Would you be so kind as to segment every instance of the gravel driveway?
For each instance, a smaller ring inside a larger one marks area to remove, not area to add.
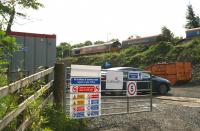
[[[97,118],[93,118],[89,119],[89,123],[88,127],[90,130],[109,131],[200,131],[200,107],[190,107],[173,104],[170,103],[170,101],[163,103],[163,101],[154,98],[153,101],[153,111],[151,112],[147,112],[130,114],[120,115],[106,116],[102,116]],[[185,97],[200,98],[200,86],[198,85],[188,85],[184,86],[174,86],[168,95],[169,96]]]
[[[89,129],[93,130],[106,131],[178,131],[176,130],[185,131],[199,131],[200,129],[200,108],[196,108],[186,107],[168,104],[164,104],[160,103],[160,100],[154,100],[153,108],[153,112],[138,113],[122,115],[108,116],[90,119],[90,122]]]
[[[169,91],[169,95],[181,97],[187,97],[196,98],[200,98],[200,82],[199,85],[193,85],[189,84],[183,85],[174,86],[172,87],[170,93]]]

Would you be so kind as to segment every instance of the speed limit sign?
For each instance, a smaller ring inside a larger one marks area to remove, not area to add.
[[[130,81],[128,82],[127,83],[127,96],[136,96],[137,94],[137,83],[134,81]]]

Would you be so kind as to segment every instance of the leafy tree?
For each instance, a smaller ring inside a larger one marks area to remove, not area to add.
[[[95,41],[94,44],[95,45],[106,43],[103,41],[97,40],[99,41]]]
[[[11,26],[13,25],[15,17],[18,16],[22,17],[26,17],[26,14],[18,10],[28,9],[32,9],[36,10],[43,6],[42,4],[37,1],[39,0],[1,0],[0,3],[0,16],[2,20],[0,21],[1,23],[0,25],[2,26],[6,26],[6,31],[7,33],[11,31]]]
[[[56,47],[57,53],[57,58],[63,58],[69,56],[70,56],[72,47],[71,47],[70,43],[64,42],[62,43],[60,43],[60,45]]]
[[[5,32],[0,30],[0,64],[4,64],[8,63],[8,61],[9,57],[13,54],[11,53],[17,49],[16,40],[14,37],[7,36]]]
[[[87,46],[92,45],[92,42],[88,40],[84,42],[84,46]]]
[[[114,38],[110,40],[112,42],[119,41],[119,39],[115,38]]]
[[[73,48],[77,48],[85,46],[84,45],[84,43],[78,43],[80,44],[76,44],[71,47]]]
[[[187,7],[187,11],[186,16],[187,22],[185,26],[185,28],[189,29],[194,28],[200,27],[200,20],[199,16],[195,15],[193,8],[191,4],[190,3]]]
[[[77,48],[87,46],[92,45],[92,42],[88,40],[83,43],[76,44],[71,47],[73,48]]]
[[[161,34],[158,38],[157,41],[160,42],[174,42],[174,34],[165,26],[164,25],[161,29]]]

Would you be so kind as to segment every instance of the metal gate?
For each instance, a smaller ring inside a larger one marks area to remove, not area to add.
[[[130,80],[127,75],[129,71],[130,70],[116,71],[113,72],[123,72],[123,85],[122,89],[106,89],[106,80],[104,77],[103,72],[105,72],[108,70],[101,70],[102,73],[101,78],[101,115],[99,116],[116,115],[125,114],[143,112],[148,112],[152,111],[152,77],[150,73],[149,72],[141,71],[140,72],[147,75],[148,73],[149,77],[147,78],[143,78],[139,80]],[[70,76],[71,78],[70,73],[71,69],[69,68],[70,67],[66,68],[66,108],[66,112],[69,116],[70,112]],[[127,90],[128,83],[133,82],[133,81],[136,83],[137,87],[137,94],[133,96],[131,96],[127,95],[128,89]]]

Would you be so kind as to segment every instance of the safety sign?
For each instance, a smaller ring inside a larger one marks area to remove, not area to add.
[[[100,84],[100,78],[99,77],[95,78],[85,78],[81,77],[83,78],[77,77],[72,77],[71,80],[71,84],[76,85],[77,84],[78,85],[82,84],[80,85],[96,85]]]
[[[70,88],[70,114],[71,118],[77,119],[82,118],[91,117],[95,117],[101,115],[101,67],[96,66],[76,65],[72,65],[71,68]]]
[[[130,81],[128,82],[127,83],[127,96],[136,96],[137,94],[137,83],[134,81]]]
[[[73,86],[69,89],[72,89],[70,91],[71,93],[78,92],[89,92],[87,93],[92,92],[100,92],[100,90],[101,90],[99,85],[94,85],[96,86]]]

